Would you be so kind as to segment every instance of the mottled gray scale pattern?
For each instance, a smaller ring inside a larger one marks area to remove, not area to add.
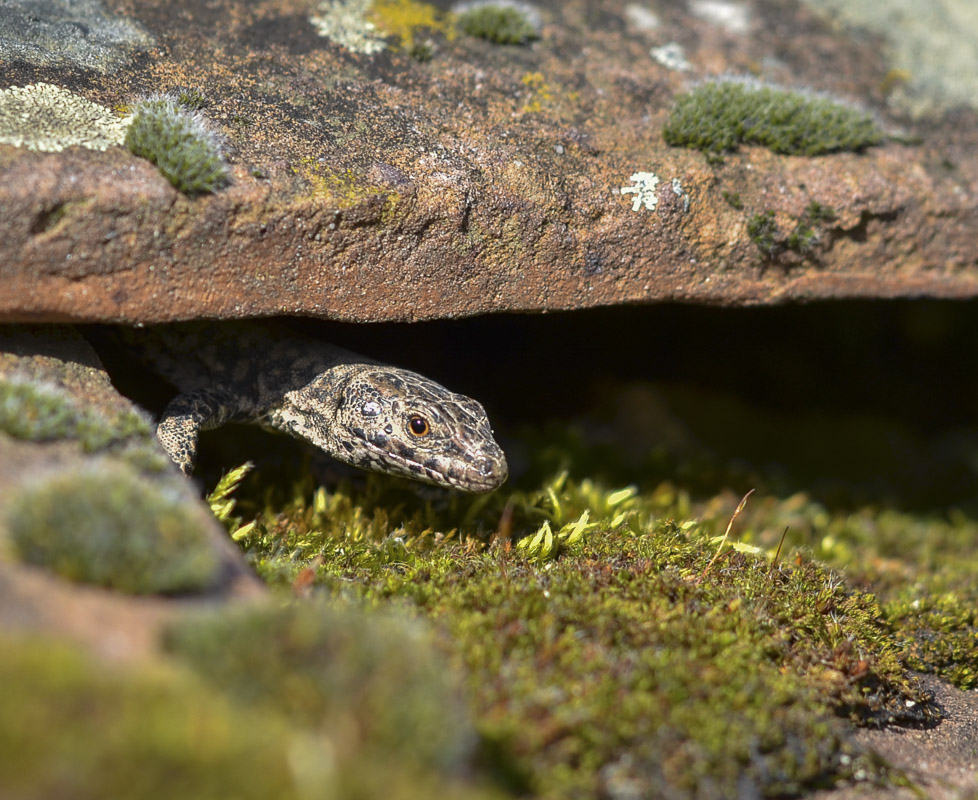
[[[449,390],[419,374],[380,363],[267,323],[220,324],[190,323],[124,332],[126,345],[136,349],[182,392],[166,407],[158,427],[158,437],[165,450],[186,474],[194,469],[199,432],[232,421],[252,421],[307,440],[340,461],[364,468],[473,492],[487,492],[499,487],[509,473],[503,452],[494,439],[485,411],[477,401]]]

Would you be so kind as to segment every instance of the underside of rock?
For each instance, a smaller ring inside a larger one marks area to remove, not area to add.
[[[783,2],[698,3],[541,2],[539,40],[506,46],[461,33],[445,5],[410,2],[171,2],[107,0],[78,41],[44,45],[34,27],[0,36],[0,90],[53,83],[124,118],[142,98],[166,93],[182,99],[224,145],[231,181],[212,193],[182,194],[153,164],[118,145],[99,151],[76,145],[51,153],[0,143],[0,318],[7,320],[99,320],[143,322],[288,314],[354,321],[411,320],[668,300],[725,305],[765,304],[839,297],[970,297],[978,294],[978,175],[976,111],[964,108],[917,120],[890,108],[886,100],[900,82],[870,34],[846,34],[804,6]],[[667,145],[662,135],[676,97],[704,80],[735,74],[857,103],[875,115],[884,140],[876,146],[815,156],[784,155],[749,142],[719,156]],[[360,39],[336,33],[336,19],[362,5]],[[729,6],[742,16],[709,15],[705,6]]]

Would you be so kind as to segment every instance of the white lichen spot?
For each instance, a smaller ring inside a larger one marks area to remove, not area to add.
[[[46,83],[38,83],[20,87],[12,87],[0,91],[0,143],[45,152],[57,152],[71,146],[81,146],[96,150],[103,150],[123,143],[129,121],[116,116],[108,109],[60,87]]]
[[[689,212],[690,202],[690,196],[684,191],[680,178],[676,177],[671,180],[671,187],[674,195],[682,200],[684,213]]]
[[[748,32],[750,25],[750,12],[745,3],[728,0],[690,0],[689,7],[692,14],[705,21],[723,28],[731,34],[743,34]]]
[[[656,188],[661,179],[654,173],[650,172],[638,172],[631,175],[629,179],[633,185],[621,187],[620,194],[634,194],[635,196],[632,202],[632,212],[638,212],[643,206],[650,211],[655,211],[658,204],[658,198],[656,192]]]
[[[657,14],[646,6],[636,3],[628,3],[624,9],[624,14],[627,22],[636,29],[642,31],[650,31],[658,28],[660,24],[660,20]]]
[[[387,47],[384,39],[377,31],[376,25],[368,19],[368,15],[372,5],[372,0],[324,0],[317,8],[317,13],[308,18],[321,36],[353,52],[371,54],[379,52]]]
[[[657,62],[669,69],[676,71],[688,71],[692,70],[692,66],[686,58],[684,48],[677,42],[673,41],[651,49],[650,54]]]

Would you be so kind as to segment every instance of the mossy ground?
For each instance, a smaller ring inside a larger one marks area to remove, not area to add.
[[[513,45],[525,44],[539,38],[539,32],[524,10],[515,4],[493,3],[476,4],[461,11],[458,15],[458,27],[468,35],[484,39],[496,44]]]
[[[543,797],[604,796],[627,784],[646,797],[670,790],[682,796],[725,796],[748,784],[764,795],[794,792],[842,778],[880,777],[881,771],[848,740],[849,724],[931,723],[937,715],[908,673],[908,665],[967,680],[976,656],[968,607],[975,591],[939,616],[944,630],[954,629],[958,648],[922,646],[919,631],[901,627],[908,600],[903,589],[871,595],[873,566],[899,549],[906,565],[939,548],[928,535],[935,522],[893,512],[834,513],[800,494],[783,499],[762,486],[735,524],[737,543],[712,562],[738,497],[728,491],[695,500],[689,490],[666,480],[642,490],[569,477],[578,465],[607,463],[609,453],[572,437],[559,444],[538,442],[535,473],[551,479],[528,478],[525,487],[475,499],[451,494],[421,501],[413,489],[376,476],[332,492],[298,482],[292,496],[269,494],[259,502],[246,489],[237,511],[257,524],[230,523],[266,581],[296,591],[355,597],[377,607],[408,604],[433,622],[447,651],[465,676],[483,742],[509,774],[521,775],[532,792]],[[972,522],[944,522],[943,541],[965,547]],[[866,547],[869,566],[855,571],[850,563],[855,547]],[[786,524],[789,543],[773,558]],[[965,587],[968,570],[960,568],[958,586]],[[927,597],[926,582],[915,591]]]

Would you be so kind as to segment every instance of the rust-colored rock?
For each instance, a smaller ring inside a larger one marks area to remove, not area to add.
[[[973,109],[922,122],[886,116],[887,67],[878,49],[835,30],[800,5],[761,3],[735,26],[695,15],[680,3],[660,11],[621,2],[542,2],[542,38],[528,47],[501,46],[455,34],[444,19],[429,30],[397,24],[417,3],[390,3],[374,19],[395,31],[382,52],[362,54],[320,36],[312,22],[316,4],[292,0],[149,3],[144,0],[107,0],[104,14],[130,20],[139,37],[127,43],[122,65],[101,72],[83,64],[38,64],[0,49],[0,89],[45,80],[112,108],[151,93],[198,86],[205,94],[204,116],[226,137],[234,183],[215,194],[189,199],[173,189],[151,164],[118,147],[99,152],[75,148],[47,155],[0,144],[0,319],[155,321],[289,314],[348,320],[403,320],[669,300],[734,305],[839,297],[978,296],[978,120]],[[878,111],[885,128],[901,135],[863,153],[794,158],[747,147],[714,166],[699,152],[667,147],[660,133],[675,94],[696,80],[728,72],[834,93]],[[787,235],[813,201],[836,210],[811,253],[765,257],[747,233],[750,217],[772,211],[780,235]],[[635,203],[632,175],[656,173],[656,209]],[[662,46],[679,42],[690,70],[671,69]]]
[[[160,452],[159,457],[168,468],[152,473],[152,485],[187,507],[189,516],[199,524],[216,556],[217,568],[209,589],[178,598],[155,596],[134,597],[121,592],[68,581],[47,570],[14,559],[6,531],[8,507],[27,489],[55,474],[89,474],[117,456],[110,453],[85,453],[71,437],[18,438],[0,429],[0,632],[27,631],[68,638],[113,659],[138,659],[157,651],[161,629],[179,614],[225,602],[263,596],[264,586],[245,563],[242,554],[192,488]],[[23,382],[37,389],[54,391],[76,403],[78,408],[106,419],[134,410],[132,404],[115,391],[92,348],[69,327],[41,326],[6,326],[0,330],[0,383]]]

